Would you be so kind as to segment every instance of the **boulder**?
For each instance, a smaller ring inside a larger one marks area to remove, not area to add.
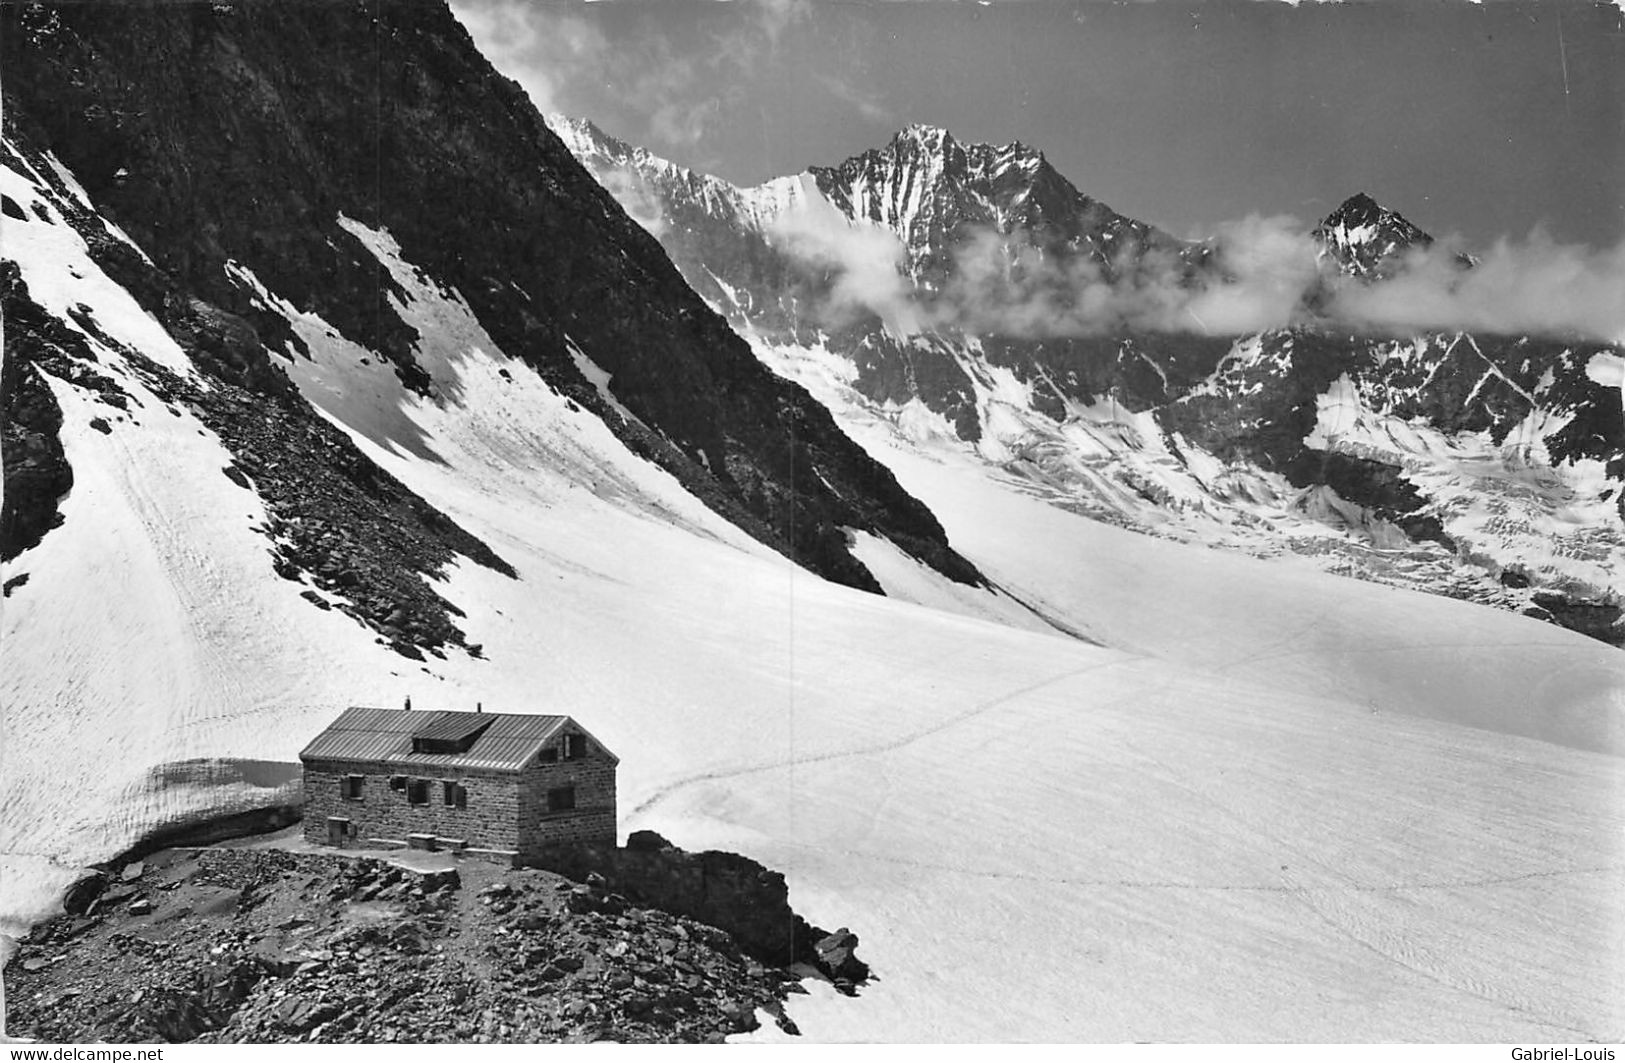
[[[566,903],[568,910],[577,914],[583,914],[600,911],[603,906],[604,898],[596,891],[588,886],[583,885],[572,888],[567,896]]]
[[[730,1000],[723,1005],[724,1021],[731,1032],[741,1033],[755,1030],[761,1026],[754,1007],[746,1001]]]
[[[818,940],[814,946],[818,968],[834,981],[851,984],[864,981],[868,975],[868,966],[854,955],[859,939],[845,927]]]
[[[650,830],[633,831],[628,837],[625,848],[631,851],[659,851],[673,848],[672,844],[658,833]]]
[[[454,891],[460,888],[460,876],[456,868],[449,868],[422,873],[420,884],[422,890],[426,893],[433,893],[441,890]]]
[[[550,918],[542,912],[523,912],[508,924],[512,929],[527,931],[539,931],[547,929],[551,924]]]
[[[74,882],[66,891],[63,898],[64,911],[70,915],[83,915],[102,894],[108,885],[108,878],[98,871]]]
[[[283,977],[293,974],[306,962],[304,957],[288,951],[272,942],[261,940],[249,949],[249,956],[255,962],[268,974],[279,977]]]

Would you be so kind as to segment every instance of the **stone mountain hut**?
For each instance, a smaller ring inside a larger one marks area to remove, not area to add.
[[[550,846],[583,844],[614,846],[617,837],[616,774],[618,759],[569,716],[350,707],[302,751],[305,838],[313,844],[357,848],[403,847],[452,850],[518,863],[537,863]]]

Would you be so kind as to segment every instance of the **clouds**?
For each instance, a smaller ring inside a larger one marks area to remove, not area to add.
[[[966,234],[954,249],[946,281],[934,290],[917,289],[906,277],[906,251],[894,234],[871,225],[855,225],[815,193],[804,207],[781,218],[770,234],[781,248],[829,278],[830,294],[825,312],[831,324],[842,324],[860,309],[877,314],[893,332],[945,329],[1037,339],[1095,335],[1128,330],[1233,335],[1305,324],[1377,334],[1465,330],[1580,337],[1603,342],[1625,341],[1625,246],[1601,252],[1556,242],[1538,231],[1523,241],[1501,240],[1467,270],[1447,240],[1404,257],[1385,281],[1369,283],[1341,275],[1301,220],[1288,216],[1252,216],[1221,226],[1207,239],[1208,263],[1199,270],[1169,249],[1123,247],[1108,255],[1061,253],[1020,230],[1005,234],[988,228]]]
[[[608,168],[595,172],[596,177],[632,220],[658,239],[665,234],[669,227],[661,199],[647,188],[639,177],[621,168]]]
[[[865,311],[878,315],[889,330],[904,335],[920,331],[928,321],[901,269],[906,257],[904,247],[894,233],[876,226],[853,224],[813,188],[805,188],[796,207],[780,215],[767,229],[768,239],[778,248],[828,280],[828,292],[819,312],[828,326],[837,327]]]
[[[1033,338],[1080,336],[1127,330],[1231,335],[1296,324],[1305,317],[1304,299],[1322,277],[1315,246],[1294,218],[1253,216],[1220,227],[1208,243],[1211,264],[1200,270],[1172,247],[1105,241],[1110,250],[1044,248],[1024,233],[979,232],[957,249],[953,274],[936,309],[936,319],[967,331]]]
[[[770,73],[786,32],[811,16],[810,0],[740,0],[707,21],[709,29],[683,28],[684,39],[678,43],[668,24],[631,10],[611,34],[602,27],[615,20],[600,13],[527,0],[453,0],[453,10],[492,64],[522,85],[539,111],[614,120],[617,133],[658,150],[691,149],[705,141],[726,114],[749,94],[744,86],[754,75]],[[615,114],[602,113],[606,97],[614,102]]]
[[[1119,114],[1134,134],[1169,124],[1167,112],[1129,122],[1130,109],[1084,109],[1066,102],[1093,84],[1094,71],[1117,87],[1144,66],[1117,45],[1157,26],[1123,9],[1121,36],[1064,37],[1048,17],[1000,29],[1006,60],[977,66],[976,38],[932,4],[907,20],[869,5],[817,5],[809,0],[740,0],[728,3],[575,5],[538,0],[453,0],[455,10],[489,59],[524,86],[540,110],[588,116],[617,135],[695,168],[750,182],[838,158],[854,146],[853,128],[901,124],[923,107],[972,117],[991,130],[1017,118],[1054,152],[1085,146],[1095,188],[1132,187],[1141,198],[1134,211],[1162,222],[1181,217],[1179,203],[1206,203],[1213,212],[1235,210],[1238,198],[1215,199],[1216,190],[1268,185],[1287,170],[1263,157],[1212,149],[1197,164],[1159,154],[1182,138],[1114,142],[1099,123]],[[1378,331],[1461,328],[1577,333],[1613,341],[1624,335],[1625,252],[1565,246],[1540,234],[1495,244],[1474,271],[1458,271],[1447,252],[1419,254],[1382,285],[1361,287],[1324,274],[1306,224],[1287,217],[1251,216],[1212,231],[1213,256],[1225,267],[1194,282],[1181,263],[1151,256],[1121,270],[1132,254],[1054,256],[1021,235],[969,233],[947,290],[918,294],[896,275],[902,251],[881,233],[843,233],[825,216],[788,224],[782,238],[829,283],[829,313],[842,320],[864,306],[891,322],[1047,337],[1147,328],[1228,334],[1304,322],[1314,313],[1337,327]],[[1567,189],[1562,204],[1494,184],[1493,218],[1543,213],[1575,231],[1587,201],[1567,175],[1597,172],[1594,136],[1579,166],[1533,149],[1480,170],[1498,181],[1537,156],[1540,179],[1532,189]],[[1341,145],[1327,156],[1316,194],[1346,178],[1344,162],[1394,156],[1392,144],[1344,149],[1341,123],[1332,124]],[[1482,201],[1491,185],[1427,169],[1428,189],[1454,205]],[[1357,94],[1340,98],[1339,115],[1359,116],[1375,105],[1362,66]],[[653,201],[630,196],[637,219],[657,231],[663,223]],[[1599,239],[1614,239],[1617,215],[1591,211]],[[1208,101],[1180,98],[1181,122],[1204,112]],[[890,36],[881,30],[903,24],[933,31]],[[1427,122],[1427,145],[1440,144],[1437,122]],[[1516,55],[1498,53],[1496,78]],[[1337,51],[1310,70],[1345,62]],[[1305,195],[1255,197],[1302,204]],[[1238,37],[1239,57],[1253,56],[1252,45]],[[1162,206],[1143,190],[1162,184]],[[1589,59],[1575,69],[1615,70]],[[1391,115],[1359,125],[1387,129]],[[1077,121],[1084,112],[1094,124],[1084,136]],[[1222,69],[1250,71],[1254,64],[1237,61]],[[1214,135],[1230,127],[1215,117]]]
[[[787,30],[800,23],[810,20],[814,14],[811,0],[726,0],[725,7],[736,10],[736,16],[727,28],[713,35],[709,42],[712,58],[709,65],[714,68],[732,67],[738,73],[749,73],[762,69],[778,56],[782,38]]]
[[[969,333],[1038,339],[1093,335],[1125,330],[1234,334],[1288,325],[1304,317],[1303,298],[1320,275],[1314,246],[1290,218],[1251,218],[1224,228],[1212,243],[1218,268],[1194,280],[1192,266],[1173,249],[1125,245],[1103,257],[1044,245],[1022,229],[1007,233],[985,228],[961,234],[944,281],[932,289],[917,288],[904,275],[906,252],[896,235],[872,225],[856,225],[815,194],[803,207],[780,218],[769,234],[781,249],[832,278],[832,293],[824,312],[832,324],[844,323],[857,309],[875,313],[896,333],[948,328]]]
[[[1339,289],[1331,308],[1334,317],[1358,327],[1383,330],[1438,329],[1481,330],[1514,333],[1574,333],[1605,342],[1625,342],[1625,244],[1604,251],[1558,243],[1539,229],[1521,243],[1502,239],[1480,257],[1471,270],[1461,270],[1451,249],[1440,244],[1408,256],[1395,276],[1384,283],[1367,286],[1346,285]]]
[[[639,136],[652,142],[686,146],[698,143],[717,108],[714,94],[702,90],[710,75],[692,55],[680,55],[667,39],[655,34],[611,40],[595,20],[563,8],[520,0],[456,0],[454,11],[492,64],[519,82],[541,113],[578,114],[571,91],[585,85],[610,85],[626,108],[645,117],[646,128]]]
[[[880,95],[865,90],[851,82],[825,74],[818,74],[813,77],[817,83],[834,98],[851,107],[864,119],[876,123],[892,123],[896,117]]]
[[[1221,277],[1200,286],[1193,292],[1180,291],[1177,312],[1196,326],[1196,330],[1211,335],[1231,335],[1296,324],[1303,316],[1306,297],[1324,278],[1318,247],[1298,219],[1284,215],[1265,217],[1250,215],[1240,221],[1221,225],[1211,240]]]
[[[609,41],[594,23],[564,11],[534,5],[518,0],[456,0],[452,8],[486,58],[497,68],[520,83],[538,110],[545,114],[564,110],[563,93],[570,79],[599,62],[609,49]]]

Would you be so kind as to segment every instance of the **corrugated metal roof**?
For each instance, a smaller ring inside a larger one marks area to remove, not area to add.
[[[492,770],[518,770],[529,761],[566,720],[565,716],[406,710],[356,706],[348,709],[301,752],[301,759],[399,762],[403,769],[445,767]],[[429,730],[465,735],[472,726],[485,728],[465,753],[414,753],[412,738]]]
[[[409,733],[424,725],[426,718],[439,717],[439,712],[416,713],[406,710],[359,706],[352,706],[345,710],[329,729],[367,730],[380,732]]]
[[[437,718],[412,732],[414,738],[453,742],[466,739],[489,727],[495,720],[482,714],[474,714],[472,718],[466,713],[441,712],[434,714]]]

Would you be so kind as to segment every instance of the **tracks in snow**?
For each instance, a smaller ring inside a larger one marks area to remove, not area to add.
[[[657,790],[633,809],[631,816],[641,815],[675,793],[694,785],[788,768],[817,764],[848,758],[878,755],[894,751],[968,721],[1019,698],[1074,677],[1134,662],[1136,658],[1121,657],[1067,670],[978,703],[969,708],[893,738],[852,748],[776,759],[742,767],[695,774],[675,781]]]

